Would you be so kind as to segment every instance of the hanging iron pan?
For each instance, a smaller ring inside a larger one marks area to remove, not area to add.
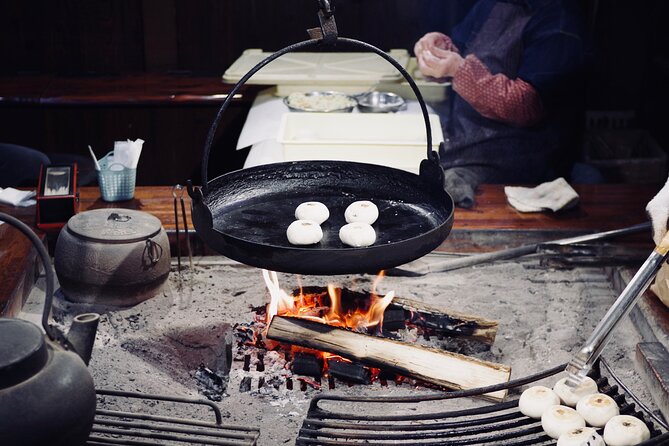
[[[196,231],[211,248],[230,258],[255,267],[290,273],[325,275],[356,273],[373,273],[409,262],[430,252],[442,243],[450,232],[453,221],[453,200],[443,189],[443,172],[440,166],[438,153],[431,149],[432,138],[426,105],[413,79],[396,61],[379,49],[367,43],[335,36],[332,42],[375,53],[389,62],[403,75],[416,95],[424,117],[427,135],[427,158],[421,162],[419,175],[388,167],[354,162],[334,161],[296,161],[257,166],[228,173],[207,181],[209,153],[220,118],[241,86],[254,74],[270,62],[289,52],[321,47],[326,39],[310,40],[294,44],[270,55],[244,75],[228,95],[211,126],[205,146],[202,163],[202,188],[195,187],[189,182],[188,191],[192,201],[192,217]],[[348,205],[357,200],[370,200],[379,208],[379,218],[373,225],[377,236],[375,244],[365,248],[354,248],[343,244],[338,237],[339,229],[345,224],[344,211]],[[324,237],[319,243],[308,246],[293,246],[287,240],[286,229],[294,219],[295,208],[304,201],[320,201],[330,209],[330,217],[322,226]]]

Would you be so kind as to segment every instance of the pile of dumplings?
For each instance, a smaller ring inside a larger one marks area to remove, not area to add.
[[[542,427],[548,436],[557,440],[557,446],[634,446],[650,438],[650,432],[644,421],[632,416],[620,415],[618,406],[612,398],[599,392],[595,381],[587,377],[579,387],[571,388],[566,383],[566,377],[556,383],[553,389],[542,386],[533,386],[524,391],[519,400],[519,408],[522,413],[530,418],[541,419]],[[604,428],[603,437],[597,432],[597,428]]]
[[[344,214],[347,224],[341,227],[339,231],[339,236],[343,244],[354,247],[365,247],[374,244],[376,240],[376,233],[371,225],[378,219],[379,213],[377,206],[370,201],[356,201],[348,206]],[[330,216],[329,208],[320,202],[312,201],[302,203],[295,209],[295,221],[290,224],[286,234],[289,242],[294,245],[309,245],[319,243],[323,237],[323,232],[321,226]]]

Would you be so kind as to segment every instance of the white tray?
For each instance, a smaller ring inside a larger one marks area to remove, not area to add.
[[[352,83],[362,87],[374,85],[379,82],[400,81],[401,74],[389,63],[376,54],[360,52],[322,53],[305,52],[303,53],[289,53],[271,62],[248,80],[247,84],[280,85],[347,85]],[[258,63],[273,53],[264,52],[260,49],[248,49],[224,72],[223,81],[230,83],[236,83]],[[388,53],[405,68],[409,61],[408,51],[403,49],[393,49]]]
[[[277,141],[282,145],[286,161],[315,160],[338,160],[377,164],[417,173],[421,162],[427,155],[427,147],[425,125],[421,114],[369,114],[329,113],[288,113],[283,115]],[[439,143],[444,140],[438,115],[429,115],[432,133],[432,150],[438,150]]]

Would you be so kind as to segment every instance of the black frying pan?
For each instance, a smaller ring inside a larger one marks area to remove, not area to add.
[[[312,48],[323,44],[322,40],[310,40],[292,45],[270,55],[240,79],[224,101],[209,131],[202,162],[203,188],[194,188],[189,184],[188,192],[192,200],[192,215],[195,229],[209,246],[227,257],[257,267],[284,272],[321,275],[375,272],[403,264],[427,254],[442,243],[451,230],[453,219],[453,200],[443,189],[443,174],[437,153],[431,149],[431,132],[427,110],[421,94],[412,78],[395,60],[376,47],[359,41],[337,37],[334,42],[376,53],[394,66],[407,80],[419,101],[425,122],[427,135],[427,159],[422,161],[419,175],[377,165],[337,161],[305,161],[271,164],[235,171],[207,181],[209,153],[220,118],[239,89],[250,77],[270,62],[288,52]],[[346,207],[356,200],[370,200],[379,207],[380,216],[373,226],[378,236],[375,244],[366,248],[349,248],[338,239],[339,228],[345,224],[343,215]],[[293,246],[287,240],[286,229],[294,219],[295,208],[304,201],[321,201],[330,209],[330,217],[322,226],[324,237],[318,244],[307,246]]]

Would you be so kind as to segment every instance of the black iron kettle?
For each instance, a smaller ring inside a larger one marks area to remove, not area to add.
[[[87,368],[100,315],[92,313],[77,315],[67,336],[48,323],[54,288],[54,274],[47,251],[39,239],[28,226],[11,216],[0,213],[0,220],[15,227],[28,237],[35,246],[43,264],[46,275],[46,296],[42,322],[46,335],[34,324],[19,319],[0,318],[0,443],[15,446],[32,446],[43,445],[72,446],[85,444],[91,429],[95,412],[96,398],[93,380]]]

